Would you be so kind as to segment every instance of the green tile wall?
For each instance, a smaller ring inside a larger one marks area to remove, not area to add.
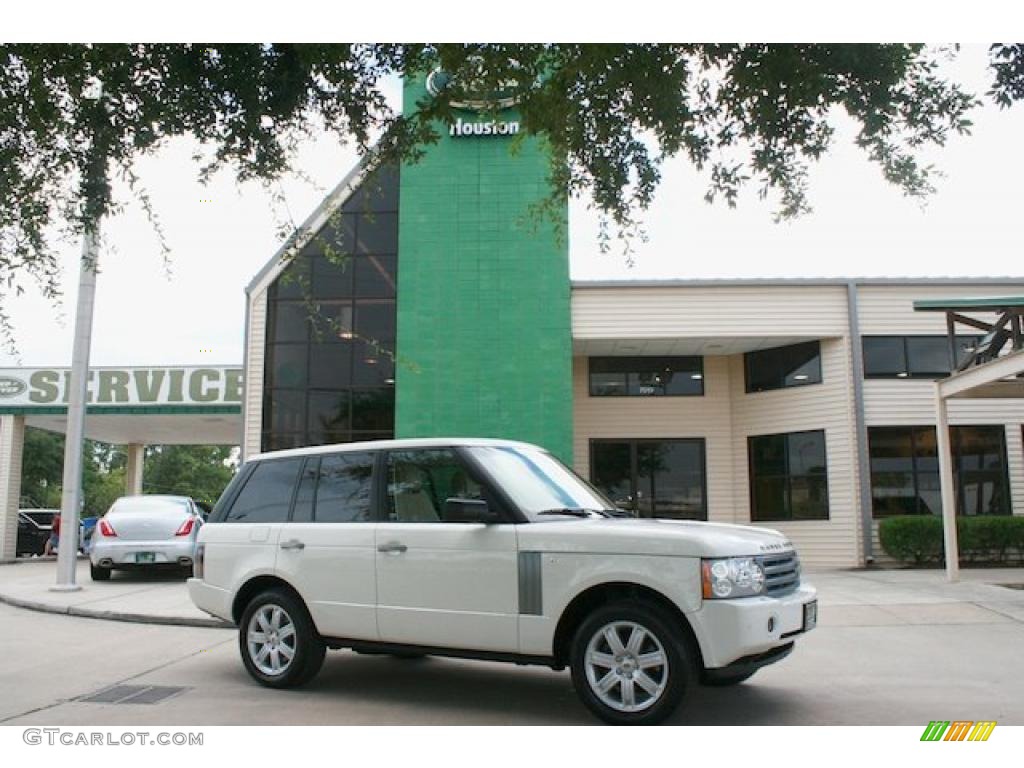
[[[445,130],[438,144],[429,147],[421,162],[402,166],[400,187],[396,397],[396,437],[483,436],[523,440],[543,445],[567,462],[571,462],[572,422],[570,300],[567,240],[567,207],[562,208],[563,235],[559,236],[549,218],[528,216],[530,205],[547,195],[548,157],[542,144],[529,139],[512,155],[513,138],[502,136],[449,136]],[[405,86],[406,109],[426,94],[422,81],[408,81]],[[477,119],[471,112],[463,120]]]

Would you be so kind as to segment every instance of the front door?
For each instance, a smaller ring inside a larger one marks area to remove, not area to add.
[[[385,517],[376,527],[378,624],[381,641],[429,646],[512,652],[518,651],[517,526],[509,523],[453,522],[445,520],[448,499],[484,499],[486,494],[453,450],[440,448],[397,451],[389,453],[386,466]]]
[[[639,439],[635,440],[595,440],[591,442],[591,481],[622,508],[627,509],[642,517],[707,520],[704,439]]]

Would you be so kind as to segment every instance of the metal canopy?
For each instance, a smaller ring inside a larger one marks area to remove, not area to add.
[[[948,581],[957,581],[959,577],[959,551],[956,520],[956,495],[954,483],[952,453],[948,422],[948,403],[949,399],[986,398],[1024,398],[1024,335],[1021,330],[1024,313],[1024,296],[970,299],[928,300],[914,302],[914,309],[920,311],[940,311],[945,313],[951,361],[956,367],[949,377],[935,383],[936,430],[940,477],[946,572]],[[985,332],[966,357],[957,365],[956,333],[958,324]],[[965,312],[994,315],[995,319],[984,320],[967,316]]]

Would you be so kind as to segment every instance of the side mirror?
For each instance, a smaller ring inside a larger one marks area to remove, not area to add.
[[[475,523],[493,524],[501,521],[499,513],[495,510],[490,509],[486,501],[479,499],[455,498],[449,498],[445,500],[444,522]]]

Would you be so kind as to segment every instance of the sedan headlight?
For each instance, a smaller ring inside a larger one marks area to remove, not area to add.
[[[754,557],[739,557],[735,558],[707,559],[702,561],[702,591],[704,599],[721,599],[761,595],[764,591],[765,575],[762,567]]]

